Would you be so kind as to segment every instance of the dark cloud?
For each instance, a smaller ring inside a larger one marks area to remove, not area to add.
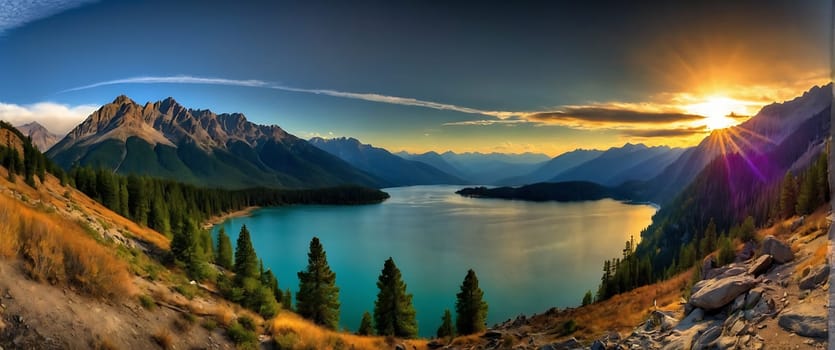
[[[678,137],[691,136],[691,135],[707,133],[708,131],[706,127],[696,127],[692,128],[668,129],[642,130],[620,130],[621,133],[628,136],[649,138],[656,137]]]
[[[679,122],[688,122],[703,119],[703,116],[681,113],[669,113],[647,112],[623,109],[606,108],[596,107],[574,107],[562,111],[535,113],[526,117],[534,121],[548,122],[571,121],[583,121],[597,123],[621,123],[628,124],[632,123],[649,124],[663,124]]]

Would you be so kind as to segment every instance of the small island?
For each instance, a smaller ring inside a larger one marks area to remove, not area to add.
[[[519,187],[504,187],[488,188],[483,186],[479,187],[468,187],[455,192],[462,196],[478,198],[490,198],[535,201],[549,201],[570,202],[596,200],[610,198],[617,200],[628,201],[632,199],[629,192],[623,189],[612,188],[586,181],[571,181],[565,182],[550,183],[546,182],[527,185]]]

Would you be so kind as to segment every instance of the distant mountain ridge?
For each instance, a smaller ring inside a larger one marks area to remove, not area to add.
[[[354,138],[337,138],[327,139],[315,137],[308,140],[309,143],[336,156],[361,170],[365,171],[382,179],[394,186],[428,185],[439,184],[465,184],[466,182],[460,178],[442,171],[428,164],[417,161],[404,159],[382,148],[374,147],[369,144],[364,144]]]
[[[613,147],[603,152],[597,157],[562,172],[548,180],[548,182],[589,181],[608,186],[616,186],[629,181],[650,179],[659,173],[682,153],[684,149],[661,146],[649,147],[643,144],[635,144],[627,143],[621,147]]]
[[[413,154],[405,152],[400,152],[396,154],[406,159],[418,161],[431,165],[438,169],[463,179],[470,183],[491,185],[498,184],[504,178],[524,175],[532,171],[551,158],[544,154],[530,152],[517,154],[501,153],[487,153],[471,152],[459,153],[448,151],[440,154],[432,151],[421,154]]]
[[[36,146],[40,151],[44,152],[54,145],[60,140],[60,136],[49,131],[42,125],[35,121],[21,125],[16,126],[17,129],[32,140],[32,144]]]
[[[46,153],[61,167],[86,166],[103,167],[119,173],[134,173],[174,179],[195,184],[235,188],[263,186],[292,188],[321,187],[349,184],[379,187],[387,186],[386,182],[362,171],[292,135],[275,125],[260,125],[247,121],[243,113],[216,114],[209,110],[186,109],[171,98],[141,105],[123,95],[93,113]]]

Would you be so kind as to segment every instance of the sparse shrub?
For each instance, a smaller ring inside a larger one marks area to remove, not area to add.
[[[561,333],[562,337],[563,336],[569,335],[575,332],[577,328],[577,325],[574,319],[568,319],[570,320],[564,322],[562,326]]]
[[[207,318],[201,324],[201,326],[210,332],[217,328],[217,323],[218,322],[213,319]]]
[[[274,340],[278,349],[286,350],[285,349],[289,350],[296,349],[299,343],[299,337],[296,333],[292,332],[283,332],[285,333],[278,334],[274,336]]]
[[[194,298],[194,297],[197,293],[197,287],[193,285],[186,283],[185,284],[181,284],[174,287],[174,290],[184,296],[188,299],[190,300]]]
[[[509,334],[505,334],[502,338],[502,344],[503,348],[510,348],[513,346],[514,340],[513,336]]]
[[[141,306],[147,310],[154,310],[156,306],[156,303],[152,297],[148,295],[139,295],[139,301]]]
[[[254,332],[245,328],[240,322],[234,321],[228,328],[226,333],[228,338],[233,342],[237,344],[253,343],[257,341],[257,336]]]
[[[245,329],[252,331],[255,331],[256,327],[255,321],[250,317],[247,315],[241,315],[237,320],[238,323],[242,325]]]
[[[168,329],[161,329],[152,335],[153,340],[163,349],[173,349],[173,337]]]

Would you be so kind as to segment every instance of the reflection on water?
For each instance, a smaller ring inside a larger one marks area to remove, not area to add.
[[[612,200],[572,203],[547,203],[465,198],[455,194],[456,186],[415,186],[386,190],[392,197],[380,205],[348,206],[298,206],[260,209],[249,217],[231,219],[216,227],[224,226],[234,242],[241,225],[248,225],[259,256],[277,274],[281,288],[292,288],[294,295],[299,285],[296,273],[305,267],[308,244],[312,236],[319,236],[326,250],[332,269],[336,272],[342,304],[342,325],[353,330],[357,328],[363,311],[371,311],[377,291],[375,284],[384,260],[391,255],[401,270],[409,292],[413,294],[421,336],[434,335],[445,308],[454,309],[455,295],[468,268],[476,270],[490,307],[488,323],[492,324],[518,315],[542,312],[551,307],[565,307],[578,305],[586,290],[596,290],[604,260],[618,256],[630,234],[637,239],[641,229],[647,226],[655,209],[647,205],[628,205]]]

